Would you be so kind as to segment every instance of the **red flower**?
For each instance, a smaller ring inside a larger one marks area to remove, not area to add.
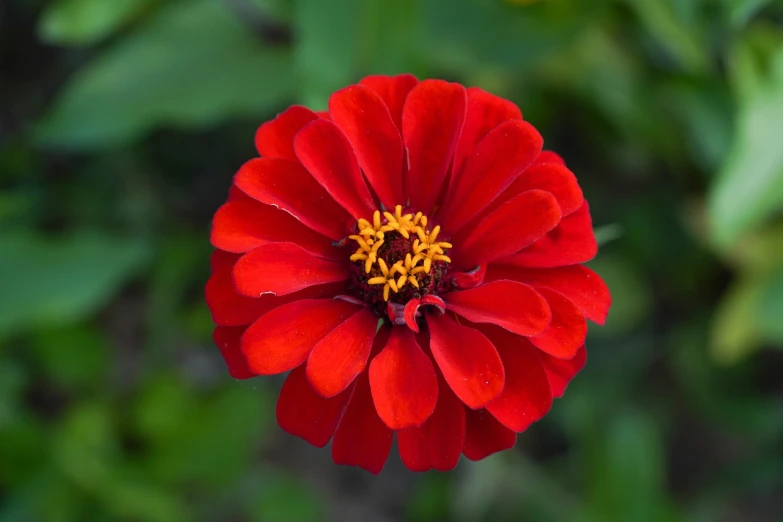
[[[603,324],[610,304],[609,292],[597,274],[579,264],[593,258],[597,249],[588,208],[575,177],[556,154],[542,150],[542,138],[514,104],[478,89],[438,80],[417,81],[412,75],[369,77],[332,95],[326,114],[294,106],[259,128],[255,139],[260,158],[249,160],[237,173],[227,202],[215,213],[211,239],[215,249],[205,296],[217,326],[214,337],[235,379],[290,372],[280,394],[276,414],[281,428],[321,448],[332,439],[333,460],[378,473],[385,463],[396,431],[402,460],[410,470],[453,469],[461,453],[474,461],[514,445],[517,433],[544,416],[585,362],[586,318]]]

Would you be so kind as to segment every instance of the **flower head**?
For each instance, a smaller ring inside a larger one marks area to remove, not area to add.
[[[514,104],[476,88],[404,75],[395,77],[373,76],[333,94],[325,114],[294,106],[259,128],[255,141],[260,156],[245,163],[236,174],[227,202],[215,213],[211,238],[215,249],[205,295],[216,325],[214,337],[234,378],[289,372],[276,407],[280,427],[320,447],[332,440],[333,460],[378,473],[386,462],[395,432],[402,460],[410,470],[453,469],[462,453],[473,461],[514,445],[518,433],[544,416],[585,362],[586,319],[603,324],[610,304],[609,292],[597,274],[582,265],[597,253],[589,210],[575,177],[556,154],[542,150],[543,139]]]

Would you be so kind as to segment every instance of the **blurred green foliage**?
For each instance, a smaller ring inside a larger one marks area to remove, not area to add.
[[[0,522],[177,521],[243,520],[285,522],[330,520],[658,522],[773,522],[783,518],[783,353],[783,146],[783,1],[772,0],[8,0],[0,10]],[[293,102],[323,109],[331,92],[370,73],[404,73],[458,80],[513,99],[576,173],[588,196],[603,249],[592,265],[606,278],[615,302],[606,327],[591,330],[588,365],[546,419],[521,436],[518,449],[475,464],[463,462],[455,473],[410,477],[394,456],[378,479],[331,465],[328,453],[282,435],[274,425],[275,380],[231,381],[210,341],[211,323],[200,294],[208,273],[208,224],[238,166],[253,154],[254,128]]]

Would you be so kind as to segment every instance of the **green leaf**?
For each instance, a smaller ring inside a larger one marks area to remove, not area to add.
[[[748,23],[755,14],[773,1],[771,0],[727,0],[732,4],[729,10],[729,17],[732,24],[736,27],[740,27]]]
[[[561,6],[542,5],[550,2],[519,8],[500,1],[472,0],[424,0],[422,4],[422,48],[427,50],[427,56],[439,65],[461,70],[469,70],[490,65],[497,66],[517,67],[527,65],[567,46],[574,40],[576,29],[588,25],[591,6],[582,5],[581,16],[563,16]]]
[[[451,483],[447,475],[439,474],[428,474],[417,485],[407,504],[407,520],[414,522],[429,522],[444,521],[449,519],[449,502]]]
[[[98,330],[87,325],[69,325],[64,327],[39,330],[35,331],[31,340],[31,347],[37,356],[39,365],[43,367],[48,377],[61,386],[70,387],[88,387],[92,385],[100,385],[105,382],[103,378],[107,369],[109,348],[106,341]]]
[[[275,470],[274,475],[268,476],[269,480],[263,482],[260,489],[253,500],[251,508],[256,520],[263,521],[288,522],[317,522],[325,519],[326,508],[307,484],[300,481],[280,470]]]
[[[605,326],[590,332],[600,336],[614,336],[625,333],[631,330],[647,317],[653,303],[652,293],[648,283],[635,265],[622,257],[608,253],[601,255],[590,263],[590,267],[596,271],[605,281],[612,293],[613,305]]]
[[[665,494],[664,447],[655,423],[649,417],[633,412],[624,414],[606,426],[606,432],[594,440],[594,447],[589,456],[593,459],[587,483],[590,489],[586,520],[606,522],[660,522],[672,519]]]
[[[412,36],[417,22],[415,0],[377,0],[370,2],[363,0],[300,0],[296,5],[293,27],[296,36],[294,58],[297,73],[300,80],[300,96],[302,103],[311,108],[321,110],[326,109],[329,96],[334,92],[354,82],[369,71],[374,73],[391,74],[411,72],[415,40]]]
[[[733,121],[735,108],[726,85],[715,82],[710,78],[696,81],[675,80],[661,90],[664,102],[672,109],[672,117],[677,118],[686,132],[687,145],[692,158],[698,162],[705,170],[712,171],[717,170],[725,159],[726,153],[733,137]]]
[[[627,2],[631,8],[635,10],[643,26],[657,40],[658,44],[676,60],[683,69],[694,72],[701,72],[706,70],[709,62],[706,50],[707,46],[700,27],[692,23],[688,24],[677,18],[674,2],[667,0],[628,0]]]
[[[137,430],[150,445],[149,458],[150,474],[168,483],[186,480],[196,480],[215,486],[228,483],[236,478],[248,461],[261,436],[272,409],[271,399],[266,391],[235,385],[220,391],[211,398],[197,396],[197,392],[179,378],[163,377],[154,381],[145,389],[135,409]]]
[[[768,277],[764,282],[759,301],[757,321],[761,335],[766,339],[776,343],[783,347],[783,264],[779,269]]]
[[[152,522],[177,522],[193,519],[185,515],[185,508],[182,500],[178,498],[174,492],[150,483],[146,477],[126,477],[120,476],[105,484],[101,492],[101,499],[104,503],[107,511],[116,514],[117,520],[142,520]]]
[[[722,298],[715,314],[711,339],[711,354],[716,361],[725,364],[733,364],[756,351],[761,345],[761,339],[758,329],[756,317],[759,310],[759,302],[764,286],[764,279],[756,276],[745,276],[739,278],[729,289]]]
[[[153,128],[163,125],[205,126],[233,117],[260,117],[278,107],[289,97],[294,85],[288,51],[263,47],[251,33],[222,3],[211,0],[193,0],[186,2],[177,2],[160,11],[134,33],[123,39],[80,70],[59,94],[54,105],[38,130],[38,140],[46,145],[78,149],[116,145],[136,139]]]
[[[728,252],[733,262],[739,266],[739,275],[726,292],[718,305],[713,322],[711,345],[711,354],[716,361],[726,364],[735,363],[752,354],[766,343],[783,344],[783,335],[780,318],[783,314],[783,225],[773,226],[744,237],[742,242],[733,250]]]
[[[3,363],[0,367],[0,432],[7,427],[14,426],[25,409],[24,406],[23,393],[29,381],[28,369],[17,361],[4,354],[0,354],[3,359]]]
[[[9,233],[0,235],[0,284],[4,290],[0,293],[0,335],[20,330],[35,324],[59,325],[87,316],[108,301],[112,296],[145,262],[149,253],[144,244],[137,241],[99,234],[81,233],[57,239],[49,239],[28,233]]]
[[[623,232],[622,227],[618,224],[611,224],[598,227],[594,229],[595,239],[599,246],[603,246],[623,236]]]
[[[364,33],[367,28],[367,18],[371,3],[364,0],[345,0],[338,2],[323,0],[299,0],[294,19],[294,30],[297,36],[294,58],[297,72],[300,76],[302,89],[301,95],[303,103],[312,108],[321,110],[326,109],[328,97],[332,92],[345,86],[358,76],[362,55],[367,47],[366,39],[372,35]]]
[[[774,212],[783,206],[783,149],[780,145],[779,123],[783,120],[783,46],[775,54],[770,73],[764,82],[756,86],[742,101],[738,117],[737,132],[727,160],[722,169],[708,196],[708,213],[710,220],[712,238],[716,245],[723,248],[730,246],[745,233],[765,220]]]
[[[52,43],[67,45],[82,45],[95,42],[111,34],[117,29],[152,4],[154,0],[113,0],[109,2],[105,0],[59,0],[49,3],[40,20],[38,28],[38,33],[42,40]]]
[[[96,492],[100,491],[114,474],[114,466],[120,454],[117,445],[117,434],[111,407],[106,403],[92,402],[80,405],[68,412],[68,416],[54,435],[53,444],[53,458],[59,468],[72,481],[86,490]]]

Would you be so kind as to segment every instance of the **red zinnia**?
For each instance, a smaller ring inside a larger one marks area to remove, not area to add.
[[[255,145],[261,157],[249,161],[237,172],[228,200],[215,214],[211,238],[215,249],[205,295],[217,327],[213,336],[234,378],[290,372],[278,399],[277,416],[281,428],[321,448],[331,440],[335,463],[357,465],[376,474],[384,466],[396,431],[401,459],[410,470],[453,469],[461,453],[474,461],[514,445],[517,434],[544,415],[585,361],[586,318],[602,324],[611,305],[608,290],[597,274],[579,264],[591,259],[597,250],[588,207],[574,175],[554,152],[542,152],[542,138],[514,104],[476,88],[406,75],[394,77],[374,76],[334,93],[324,114],[295,105],[258,129]]]

